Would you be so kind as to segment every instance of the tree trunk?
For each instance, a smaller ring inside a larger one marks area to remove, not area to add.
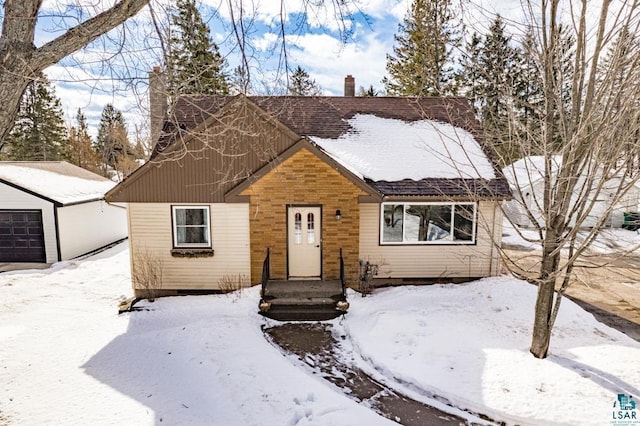
[[[540,278],[535,309],[535,313],[532,340],[530,351],[536,358],[546,358],[550,342],[552,326],[552,316],[554,301],[556,275],[560,259],[560,255],[559,244],[556,232],[552,229],[548,229],[543,244],[543,253]]]

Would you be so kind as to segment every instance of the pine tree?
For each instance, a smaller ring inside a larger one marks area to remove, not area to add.
[[[247,94],[250,90],[250,86],[249,75],[246,69],[242,64],[234,68],[229,80],[229,86],[231,94],[241,94],[239,93]]]
[[[371,85],[366,89],[362,86],[360,86],[358,94],[358,96],[367,97],[375,97],[380,95],[379,91],[375,89],[373,85]]]
[[[88,132],[88,128],[85,115],[79,107],[76,116],[76,125],[70,127],[68,132],[69,136],[69,142],[66,147],[65,152],[65,157],[70,163],[91,171],[96,172],[100,171],[98,156],[94,150],[91,137]]]
[[[520,46],[517,50],[517,65],[518,71],[516,76],[515,91],[515,100],[514,105],[519,115],[519,121],[521,124],[519,131],[522,138],[529,137],[535,137],[539,129],[538,123],[540,122],[542,115],[542,108],[544,95],[542,85],[542,74],[538,67],[539,60],[536,56],[539,49],[538,48],[531,32],[527,32],[521,42]]]
[[[513,99],[516,68],[516,50],[510,46],[511,37],[505,34],[505,24],[499,14],[492,23],[484,40],[479,57],[479,68],[482,72],[479,94],[481,106],[481,119],[486,137],[494,143],[505,163],[509,164],[514,160],[512,150],[509,144],[510,139],[509,116],[511,112],[511,99]]]
[[[299,96],[318,96],[322,94],[322,90],[315,80],[311,78],[307,71],[298,66],[291,76],[287,90],[290,95]]]
[[[637,75],[637,54],[640,49],[640,39],[625,24],[618,34],[616,39],[608,49],[603,61],[598,66],[598,80],[602,90],[608,93],[606,105],[601,106],[601,114],[609,114],[613,111],[618,112],[624,108],[625,103],[628,80],[627,76],[635,72]],[[630,123],[628,127],[618,129],[622,134],[617,139],[626,141],[623,150],[623,155],[618,159],[618,163],[625,164],[631,175],[635,176],[640,168],[640,134],[638,130],[632,138],[624,137],[629,131],[629,127],[638,127],[638,125]],[[636,118],[636,122],[640,119]]]
[[[483,81],[483,72],[480,66],[480,58],[482,47],[482,41],[481,37],[478,33],[474,32],[471,37],[470,41],[466,45],[465,53],[461,59],[461,70],[457,76],[459,89],[462,95],[466,97],[471,102],[478,117],[480,116],[481,103],[481,85]]]
[[[119,165],[123,163],[127,158],[131,156],[132,150],[128,138],[125,121],[121,112],[114,108],[112,104],[107,104],[103,109],[97,136],[94,147],[100,161],[102,174],[108,177],[110,168],[117,171],[121,169]]]
[[[39,161],[54,161],[63,159],[64,145],[68,142],[60,100],[56,97],[54,88],[50,84],[44,75],[40,74],[37,79],[33,80],[28,86],[23,96],[19,110],[16,123],[7,140],[7,157],[12,160]]]
[[[451,7],[451,0],[413,0],[410,11],[403,21],[399,26],[399,33],[395,37],[394,55],[387,55],[387,70],[390,76],[383,79],[387,93],[392,95],[411,96],[443,96],[457,93],[452,63],[452,51],[460,45],[459,29],[455,23]]]
[[[513,101],[517,89],[516,84],[518,73],[518,60],[517,49],[511,46],[511,37],[505,33],[505,24],[499,14],[492,23],[486,36],[480,37],[477,33],[473,35],[466,47],[468,51],[461,62],[462,69],[459,75],[459,82],[462,92],[472,101],[478,117],[482,123],[486,139],[494,144],[503,163],[508,164],[515,160],[510,143],[512,129],[509,124],[509,115],[514,114]]]
[[[169,42],[169,53],[166,59],[168,71],[169,95],[171,99],[184,94],[220,94],[225,95],[229,93],[229,86],[225,72],[225,62],[219,52],[218,46],[210,38],[210,32],[196,6],[195,0],[177,0],[174,13],[172,17],[171,36]]]

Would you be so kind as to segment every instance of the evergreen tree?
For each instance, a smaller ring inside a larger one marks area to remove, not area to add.
[[[366,89],[362,86],[360,86],[358,94],[358,96],[369,97],[375,97],[380,95],[379,91],[375,89],[373,85],[371,85]]]
[[[607,93],[607,101],[605,105],[601,105],[601,114],[605,115],[614,112],[618,113],[625,107],[628,79],[628,75],[638,74],[637,67],[637,54],[640,49],[640,39],[625,25],[618,34],[616,39],[608,49],[603,61],[598,66],[598,81],[601,89]],[[639,128],[637,123],[640,118],[635,118],[635,124],[631,123],[626,127],[617,129],[620,134],[616,139],[626,141],[623,150],[623,155],[618,159],[618,163],[625,164],[631,176],[635,176],[640,169],[640,131],[636,130],[634,136],[630,138],[623,135],[629,133],[629,127]]]
[[[509,143],[510,139],[509,114],[513,113],[511,106],[514,95],[514,89],[516,70],[516,50],[510,46],[511,37],[505,34],[505,24],[499,14],[492,23],[482,45],[479,57],[479,68],[482,72],[481,77],[481,82],[478,92],[481,109],[480,114],[486,137],[494,143],[504,162],[508,164],[515,160]]]
[[[565,123],[571,122],[572,108],[572,97],[575,54],[575,39],[568,26],[564,25],[560,25],[559,38],[558,46],[560,50],[557,61],[554,65],[554,70],[556,77],[556,85],[559,89],[561,94],[560,96],[561,102],[556,106],[555,119]],[[562,135],[554,135],[554,138],[561,147]],[[562,129],[562,124],[557,128]]]
[[[47,161],[62,160],[64,155],[64,147],[67,142],[67,138],[60,101],[56,96],[53,88],[44,76],[41,74],[29,84],[23,96],[19,109],[16,123],[7,140],[8,150],[7,157],[12,160]]]
[[[520,46],[517,50],[517,65],[518,71],[516,76],[515,91],[516,95],[514,105],[519,115],[520,129],[521,137],[534,137],[537,133],[539,128],[538,123],[541,121],[544,95],[542,85],[542,75],[538,65],[540,61],[537,57],[538,48],[531,32],[528,32],[523,39]]]
[[[241,94],[239,93],[247,94],[250,88],[249,75],[246,69],[243,65],[240,65],[234,68],[229,80],[230,93],[233,94]]]
[[[318,96],[322,94],[322,90],[315,80],[311,78],[307,71],[298,66],[291,76],[288,87],[288,94],[296,96]]]
[[[466,52],[461,59],[461,71],[457,74],[458,86],[461,94],[469,99],[473,106],[477,116],[480,117],[480,112],[481,86],[483,79],[483,72],[480,66],[480,57],[482,46],[482,40],[479,34],[474,32],[466,46]]]
[[[459,75],[459,82],[462,91],[472,102],[485,132],[485,138],[494,144],[503,163],[508,164],[515,160],[510,142],[512,129],[509,115],[516,113],[513,108],[518,72],[518,60],[517,49],[511,46],[511,37],[505,33],[505,25],[503,19],[498,15],[490,26],[488,34],[484,37],[474,34],[467,45],[467,53],[461,63],[462,69]]]
[[[69,136],[69,142],[66,147],[65,157],[70,163],[91,171],[96,172],[100,171],[98,156],[94,150],[91,137],[88,132],[88,128],[85,115],[79,107],[76,116],[76,125],[70,127],[68,132]]]
[[[174,13],[172,17],[171,36],[169,42],[169,53],[167,59],[169,94],[171,100],[182,94],[220,94],[225,95],[229,93],[229,85],[224,71],[225,62],[219,52],[218,46],[210,38],[210,32],[196,6],[195,0],[177,0]]]
[[[410,11],[403,21],[399,26],[399,33],[395,37],[394,55],[387,55],[387,70],[390,76],[383,79],[387,93],[394,95],[409,96],[439,96],[455,94],[456,88],[452,62],[452,52],[460,43],[459,30],[454,18],[451,8],[451,0],[413,0]]]
[[[124,118],[121,112],[114,108],[112,104],[107,104],[103,109],[99,126],[98,133],[95,143],[94,148],[98,156],[101,166],[102,175],[109,177],[109,169],[120,171],[119,165],[128,160],[125,160],[132,155],[132,148],[129,142]]]

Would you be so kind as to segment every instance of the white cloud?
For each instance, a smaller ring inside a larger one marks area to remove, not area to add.
[[[267,51],[273,48],[279,41],[279,35],[274,33],[265,33],[253,42],[254,47],[261,51]]]
[[[339,40],[328,35],[307,35],[298,37],[293,41],[299,50],[291,50],[291,62],[301,66],[317,81],[327,94],[336,95],[342,95],[344,87],[344,77],[349,74],[353,75],[356,80],[356,88],[362,86],[366,88],[372,85],[379,90],[383,88],[380,81],[385,74],[386,54],[391,49],[389,40],[381,40],[373,33],[366,33],[355,43],[342,44]]]

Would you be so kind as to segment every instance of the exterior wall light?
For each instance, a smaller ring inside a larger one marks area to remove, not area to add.
[[[340,209],[337,209],[335,213],[335,216],[336,220],[340,221],[342,217]]]

